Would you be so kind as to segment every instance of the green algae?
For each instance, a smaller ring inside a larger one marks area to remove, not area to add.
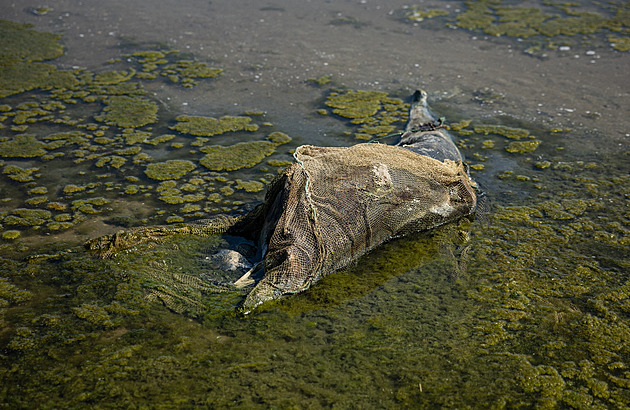
[[[136,71],[132,69],[128,71],[115,71],[117,70],[106,71],[95,74],[92,84],[97,85],[108,85],[119,84],[127,81],[134,77]]]
[[[385,92],[369,91],[355,91],[351,90],[345,93],[331,93],[325,104],[330,107],[334,107],[332,112],[343,117],[352,119],[370,117],[375,115],[381,107],[381,100],[388,97]]]
[[[136,130],[137,129],[126,128],[120,135],[124,140],[126,145],[132,145],[142,143],[147,143],[148,139],[153,135],[149,132]]]
[[[220,193],[224,195],[225,196],[229,196],[235,193],[234,189],[230,186],[225,186],[219,189]],[[217,201],[221,199],[221,197],[217,194],[212,198]]]
[[[79,192],[85,191],[87,187],[83,186],[79,186],[74,184],[69,184],[64,187],[62,192],[66,195],[73,194]]]
[[[215,78],[222,74],[223,70],[221,69],[209,67],[207,64],[190,60],[181,60],[172,65],[164,67],[167,70],[172,70],[176,72],[178,77],[178,81],[182,81],[185,85],[189,84],[192,85],[197,84],[190,79],[207,78]]]
[[[332,82],[331,77],[332,76],[326,75],[325,75],[318,78],[310,78],[306,80],[309,82],[314,83],[320,86],[322,86],[328,84]],[[326,112],[324,109],[324,114],[325,116]]]
[[[260,163],[268,156],[273,154],[278,146],[290,142],[291,138],[286,134],[279,132],[274,132],[268,136],[269,141],[259,141],[243,142],[228,146],[224,146],[216,145],[203,147],[199,150],[207,154],[198,162],[202,165],[210,170],[217,171],[233,171],[244,168],[250,168]]]
[[[199,150],[207,154],[198,162],[202,165],[210,170],[217,171],[233,171],[244,168],[250,168],[260,163],[266,157],[274,153],[276,149],[276,145],[268,141],[253,141],[239,143],[229,146],[214,145],[205,147]]]
[[[292,163],[292,161],[282,160],[270,160],[266,162],[271,166],[275,167],[284,168],[291,165]]]
[[[67,213],[63,213],[61,214],[57,214],[53,219],[57,222],[67,222],[71,220],[72,220],[72,215]]]
[[[496,18],[492,15],[492,11],[489,7],[493,2],[481,1],[477,2],[471,1],[467,1],[466,4],[467,8],[465,12],[458,15],[457,20],[457,26],[469,30],[482,29],[493,24]]]
[[[2,345],[1,400],[7,407],[24,408],[35,402],[51,407],[78,407],[106,405],[114,400],[121,406],[142,406],[159,400],[162,406],[240,407],[465,407],[473,403],[481,407],[628,407],[627,345],[630,288],[626,277],[628,236],[626,203],[628,180],[620,170],[569,163],[566,158],[553,157],[542,148],[535,154],[551,165],[539,170],[533,160],[514,170],[512,179],[496,180],[487,188],[496,203],[488,225],[471,233],[472,242],[455,258],[438,255],[457,252],[457,247],[427,239],[391,244],[392,254],[377,252],[372,259],[362,260],[352,273],[333,274],[309,291],[282,302],[244,320],[230,314],[241,296],[232,292],[225,300],[190,277],[209,270],[204,258],[217,244],[200,243],[191,254],[191,239],[181,237],[164,244],[141,247],[109,263],[74,252],[25,263],[0,259],[8,295],[25,290],[27,298],[1,302]],[[520,174],[539,175],[546,188],[510,205],[492,190],[496,187],[527,191],[529,182],[516,180]],[[203,181],[182,178],[181,184],[170,180],[174,205],[197,213],[180,199]],[[91,154],[109,156],[123,144],[112,129],[105,134],[111,138]],[[221,196],[204,195],[208,213],[229,205]],[[122,190],[125,186],[105,175],[96,177]],[[72,221],[71,213],[53,215],[56,223]],[[486,147],[488,155],[508,155],[500,148]],[[213,181],[226,183],[235,177],[211,175]],[[97,188],[80,179],[76,186],[88,191]],[[435,239],[458,235],[454,230],[437,233]],[[141,177],[144,165],[128,170]],[[243,394],[242,385],[248,385],[256,395]],[[182,216],[170,216],[167,222],[184,221]],[[222,188],[233,193],[238,181]],[[61,212],[65,204],[58,203],[50,211]],[[47,221],[47,230],[64,229]],[[53,196],[59,188],[52,184],[47,187]],[[466,145],[482,144],[473,138]]]
[[[31,25],[17,23],[4,20],[0,20],[0,35],[3,39],[0,49],[0,61],[5,64],[17,61],[25,61],[32,62],[48,60],[61,56],[63,52],[63,48],[59,43],[61,35],[50,33],[40,32],[30,29]]]
[[[82,306],[73,308],[73,312],[77,315],[76,316],[87,321],[92,324],[99,326],[111,327],[115,325],[106,309],[102,306],[99,306],[91,304],[83,304]]]
[[[148,164],[144,172],[149,178],[162,181],[172,179],[179,179],[191,171],[196,168],[195,164],[187,160],[169,160],[165,162]]]
[[[0,65],[0,98],[39,88],[46,88],[54,78],[55,70],[55,66],[49,64],[39,63],[16,62],[10,65]]]
[[[59,44],[60,36],[56,34],[38,32],[30,29],[30,26],[4,20],[0,20],[0,35],[3,39],[0,49],[0,98],[37,88],[45,87],[48,82],[53,79],[56,67],[49,64],[41,63],[41,61],[53,59],[62,55],[63,47]]]
[[[94,165],[99,168],[103,167],[107,165],[112,167],[113,168],[117,169],[124,165],[127,161],[124,157],[114,155],[112,156],[108,156],[100,157],[98,161]]]
[[[133,146],[135,147],[130,147],[122,149],[114,150],[113,152],[118,155],[127,156],[131,156],[139,154],[142,150],[142,148],[138,146]]]
[[[44,195],[39,196],[31,197],[25,200],[24,203],[31,206],[36,206],[48,202],[48,197]]]
[[[500,283],[492,279],[473,297],[488,301],[502,293],[505,303],[520,298],[529,302],[516,304],[510,302],[509,308],[498,311],[505,315],[518,309],[519,315],[504,316],[509,319],[488,334],[492,345],[510,346],[524,367],[519,372],[518,382],[527,391],[538,395],[536,402],[558,404],[563,403],[573,405],[580,400],[590,403],[616,403],[622,396],[602,393],[610,389],[609,377],[593,372],[577,377],[575,357],[586,348],[591,352],[590,359],[602,363],[614,363],[622,353],[619,348],[611,348],[619,337],[623,338],[630,331],[626,324],[618,326],[615,319],[603,325],[606,319],[596,318],[581,306],[591,303],[581,299],[583,294],[593,295],[593,286],[603,286],[616,275],[615,271],[606,269],[580,253],[579,247],[567,246],[567,239],[585,242],[602,240],[596,233],[588,233],[581,228],[589,214],[604,212],[601,200],[593,198],[588,200],[574,199],[541,202],[534,208],[520,206],[501,209],[495,216],[496,220],[505,222],[491,225],[502,240],[493,239],[493,245],[486,239],[484,245],[494,248],[494,259],[500,254],[511,256],[492,267],[494,273],[503,269],[511,278],[502,291],[492,290],[492,283]],[[523,350],[538,343],[541,334],[553,341],[539,348],[546,359],[543,366],[537,366],[532,358]],[[537,314],[550,329],[542,332],[538,325],[528,324],[533,318]],[[556,270],[562,279],[555,283],[544,274]],[[582,219],[581,224],[573,224],[568,230],[565,220]],[[614,325],[602,336],[603,327],[596,331],[590,327]],[[608,241],[613,248],[621,246],[620,241]],[[552,375],[556,381],[550,384],[546,377],[539,375]],[[511,245],[515,237],[519,240],[518,250]],[[586,339],[570,339],[572,334],[579,334]],[[538,306],[532,300],[544,300],[544,305]],[[583,360],[579,363],[592,366],[593,361]],[[595,275],[599,277],[597,285],[592,282]],[[564,189],[576,189],[569,183]],[[601,310],[608,312],[612,304]],[[550,255],[563,255],[555,259]],[[569,275],[571,271],[579,277]],[[562,300],[572,300],[568,304]],[[485,262],[479,261],[481,267]]]
[[[202,193],[190,194],[183,194],[182,196],[181,190],[173,188],[161,191],[158,199],[166,203],[174,205],[180,204],[188,202],[197,202],[206,199],[206,195]]]
[[[237,178],[236,182],[235,189],[245,190],[247,192],[258,192],[263,190],[264,188],[264,184],[260,182],[256,181],[243,181]]]
[[[369,140],[381,136],[386,136],[396,129],[396,123],[401,125],[408,119],[408,105],[404,104],[402,100],[390,96],[384,92],[353,90],[331,92],[326,100],[325,105],[333,108],[332,112],[344,118],[351,119],[351,124],[360,125],[355,134],[355,138],[365,140]]]
[[[630,51],[630,37],[620,37],[613,35],[609,35],[607,38],[611,45],[615,50],[622,51]]]
[[[193,60],[181,59],[180,54],[177,50],[145,50],[136,52],[125,57],[129,60],[139,65],[141,71],[136,76],[141,79],[150,80],[162,77],[167,78],[170,82],[181,85],[188,88],[193,87],[198,84],[198,79],[218,78],[222,73],[223,69],[212,67],[205,63]]]
[[[46,210],[38,209],[17,208],[17,209],[12,210],[11,214],[4,218],[3,223],[7,225],[16,225],[28,227],[32,227],[42,225],[51,219],[52,213]]]
[[[186,214],[196,212],[201,210],[201,206],[197,204],[192,204],[188,203],[181,208],[180,207],[180,211]]]
[[[14,230],[7,230],[2,233],[2,238],[5,240],[7,240],[11,241],[19,238],[21,234],[20,231]]]
[[[39,168],[29,168],[25,169],[15,165],[8,165],[3,168],[3,174],[7,175],[11,179],[18,182],[30,182],[34,180],[39,174],[34,174],[39,171]]]
[[[198,136],[191,144],[191,146],[197,146],[201,147],[202,146],[209,141],[209,138],[199,137]]]
[[[46,207],[48,209],[56,211],[64,211],[67,209],[67,205],[63,203],[58,202],[54,201],[56,202],[49,202]]]
[[[106,105],[101,114],[94,117],[97,121],[105,123],[109,125],[115,125],[125,128],[136,128],[157,122],[157,116],[158,108],[156,103],[143,97],[135,96],[112,96],[105,101]]]
[[[170,141],[175,138],[175,135],[169,134],[166,134],[159,136],[152,139],[146,139],[142,141],[143,143],[151,145],[156,145]]]
[[[436,17],[448,15],[449,13],[446,11],[438,9],[421,9],[416,6],[412,6],[410,10],[406,12],[407,19],[416,22],[421,22],[427,19],[435,18]]]
[[[177,124],[171,127],[171,129],[187,134],[198,136],[203,136],[207,137],[222,134],[229,132],[241,131],[242,130],[252,132],[258,130],[259,126],[251,123],[252,118],[243,116],[225,116],[218,119],[211,117],[195,116],[181,115],[176,118]]]
[[[506,151],[512,153],[525,153],[534,151],[537,149],[541,142],[540,140],[533,139],[526,141],[514,141],[507,145],[505,148]]]
[[[46,145],[46,149],[56,149],[67,146],[76,145],[82,145],[88,143],[88,136],[84,132],[76,130],[78,131],[73,131],[61,132],[53,133],[42,138],[44,141],[48,141],[50,142]],[[54,143],[56,145],[51,145]]]
[[[184,218],[180,216],[170,216],[166,219],[166,223],[172,224],[175,223],[180,223],[184,221]]]
[[[488,35],[516,37],[521,39],[536,38],[547,38],[547,48],[554,48],[553,42],[548,41],[553,38],[572,38],[582,35],[590,35],[610,31],[617,32],[629,29],[626,6],[619,4],[608,5],[598,4],[586,11],[582,11],[579,4],[565,4],[545,2],[537,7],[521,7],[512,5],[508,2],[490,0],[488,1],[466,1],[466,9],[457,16],[456,26],[469,30],[480,31]],[[543,46],[539,42],[530,47],[528,53],[538,53]],[[619,51],[627,51],[622,45]],[[620,44],[625,41],[620,37]],[[597,8],[597,12],[592,11]]]
[[[285,133],[276,131],[268,135],[267,138],[276,146],[282,145],[288,143],[292,140],[290,136]]]
[[[41,60],[36,47],[32,47],[33,57],[27,58],[24,50],[15,50],[17,56],[11,67],[5,68],[19,75],[31,69],[30,74],[39,78],[36,88],[50,90],[49,96],[33,98],[15,106],[3,105],[2,111],[13,123],[12,129],[17,135],[0,140],[2,154],[9,158],[40,158],[49,162],[70,154],[77,164],[88,161],[98,168],[105,167],[129,172],[131,164],[143,166],[153,159],[138,146],[123,148],[119,146],[121,138],[126,145],[136,145],[140,143],[159,144],[176,136],[162,136],[151,139],[152,133],[135,129],[157,120],[157,106],[153,101],[143,99],[146,94],[141,84],[131,81],[138,80],[136,67],[111,70],[94,73],[86,70],[60,71],[50,64],[32,66],[28,65]],[[182,79],[209,78],[218,75],[217,69],[210,70],[206,65],[177,58],[178,52],[160,52],[161,58],[172,61],[155,61],[156,65],[164,69],[174,69]],[[75,119],[70,113],[70,107],[82,101],[92,103],[104,102],[105,106],[101,113],[96,113],[92,118],[107,125],[91,122],[83,123],[84,119]],[[28,125],[37,122],[73,127],[68,131],[56,132],[41,138],[26,134],[19,134],[20,130],[24,131]],[[11,165],[3,171],[10,179],[20,182],[30,182],[40,176],[38,168],[24,169]],[[33,192],[21,202],[29,206],[43,206],[50,200],[55,203],[55,198]],[[91,214],[98,211],[88,204],[83,210]],[[39,35],[34,32],[21,31],[18,35]],[[13,81],[12,74],[8,73],[2,80]],[[70,183],[65,190],[66,195],[74,189]],[[110,126],[122,127],[122,133],[114,134],[117,130]],[[129,111],[131,105],[137,106],[138,112]],[[54,52],[46,58],[55,58],[60,52]],[[20,87],[18,91],[22,92],[33,87]],[[11,45],[8,40],[4,45],[6,51]],[[66,151],[66,147],[75,147],[71,152]],[[50,223],[51,230],[59,226]],[[132,157],[132,164],[124,157]],[[58,44],[58,36],[53,36],[55,40]],[[84,133],[91,130],[92,135]],[[77,189],[95,189],[83,187]]]
[[[71,206],[72,210],[77,211],[83,214],[89,215],[93,215],[98,214],[104,211],[104,209],[94,207],[102,207],[102,206],[110,203],[111,201],[103,197],[95,197],[91,198],[76,200],[72,201]]]
[[[18,134],[8,141],[0,142],[0,156],[7,158],[29,158],[43,156],[47,151],[43,148],[47,146],[37,139],[35,135],[27,134]]]

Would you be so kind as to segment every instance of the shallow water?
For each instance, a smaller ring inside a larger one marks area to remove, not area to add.
[[[32,134],[31,149],[55,132],[82,131],[74,141],[25,158],[6,154],[14,145],[1,146],[0,204],[1,232],[19,231],[17,240],[6,234],[0,247],[1,403],[8,407],[163,406],[260,407],[629,407],[630,399],[630,281],[629,81],[630,54],[613,48],[611,37],[628,36],[627,4],[556,6],[532,2],[527,5],[564,18],[591,11],[609,19],[604,28],[571,36],[498,37],[457,27],[457,17],[473,7],[457,1],[417,2],[421,10],[440,9],[449,14],[415,22],[408,19],[414,4],[394,0],[385,7],[371,1],[277,1],[271,3],[214,1],[160,2],[109,1],[98,4],[59,1],[44,11],[39,3],[0,3],[0,15],[9,21],[34,24],[33,30],[62,34],[63,54],[47,62],[78,77],[117,70],[134,76],[85,81],[75,89],[89,94],[62,95],[36,88],[2,98],[1,142],[14,141],[17,134]],[[362,130],[325,104],[331,93],[349,90],[383,91],[401,103],[417,88],[427,89],[432,110],[445,117],[489,202],[478,218],[386,244],[347,270],[329,276],[304,293],[268,305],[244,318],[233,311],[243,295],[200,286],[194,279],[208,269],[203,257],[221,245],[221,238],[176,238],[159,245],[146,244],[110,260],[95,260],[80,249],[83,241],[130,226],[152,225],[246,211],[264,198],[264,187],[282,167],[268,160],[291,161],[291,151],[300,144],[351,145]],[[254,167],[231,171],[206,169],[200,161],[207,146],[266,140],[276,130],[292,137]],[[112,95],[132,93],[145,90],[143,98],[156,106],[156,119],[134,124],[136,134],[124,133],[123,119],[98,119]],[[210,136],[205,140],[172,129],[180,115],[216,117],[248,115],[258,129]],[[195,167],[175,181],[178,192],[145,174],[149,163],[188,159]],[[186,75],[162,68],[183,59],[224,70],[217,78],[192,78],[191,88],[184,87]],[[144,67],[133,54],[149,50],[167,53],[156,79],[141,78]],[[64,108],[49,106],[32,121],[15,121],[35,108],[22,103],[37,102],[40,108],[56,101]],[[17,222],[21,209],[46,211],[42,221]],[[146,143],[161,135],[175,135],[169,141]],[[486,125],[510,126],[487,133]],[[501,10],[490,4],[495,20]]]

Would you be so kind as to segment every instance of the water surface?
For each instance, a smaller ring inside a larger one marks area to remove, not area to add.
[[[505,2],[508,7],[533,7],[553,19],[587,19],[570,35],[491,35],[479,28],[464,29],[458,17],[473,9],[475,2],[441,1],[408,2],[337,1],[276,2],[237,1],[142,2],[112,1],[97,4],[60,1],[45,9],[38,3],[0,3],[3,19],[32,24],[35,31],[59,34],[64,54],[53,52],[44,62],[20,60],[26,64],[50,64],[78,81],[69,89],[44,85],[2,97],[1,159],[0,216],[4,238],[0,250],[2,404],[8,407],[163,406],[260,407],[627,407],[630,402],[630,339],[629,224],[629,53],[618,49],[629,32],[627,3],[573,5]],[[379,91],[400,100],[398,129],[403,126],[405,99],[417,88],[428,90],[432,108],[450,124],[475,179],[491,201],[478,218],[389,243],[345,271],[330,275],[304,294],[292,296],[243,318],[233,310],[243,296],[237,292],[218,293],[191,280],[208,269],[205,256],[223,245],[220,238],[177,237],[160,245],[146,244],[110,260],[97,260],[81,251],[83,241],[127,227],[169,223],[245,212],[263,199],[265,188],[299,144],[351,146],[361,128],[326,105],[331,93],[353,90]],[[201,161],[211,146],[266,140],[275,131],[292,137],[253,167],[233,171],[208,169]],[[202,137],[174,129],[182,115],[210,117],[247,116],[258,128]],[[193,166],[175,179],[154,179],[145,172],[151,163],[188,160]],[[181,60],[223,70],[220,76],[206,78],[182,69]],[[132,99],[120,117],[106,115],[119,96]],[[507,10],[488,2],[486,15],[499,25]],[[419,21],[420,11],[439,10],[447,13]],[[134,118],[130,109],[145,104],[148,108]],[[9,154],[16,147],[28,147],[28,155]],[[164,55],[150,62],[150,52]]]

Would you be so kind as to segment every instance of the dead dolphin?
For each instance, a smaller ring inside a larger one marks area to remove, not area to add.
[[[419,154],[433,158],[440,161],[447,159],[454,161],[462,161],[462,155],[454,143],[451,136],[443,125],[442,120],[436,119],[428,108],[427,99],[427,93],[423,90],[416,90],[412,97],[412,102],[409,115],[409,119],[406,129],[397,145],[411,150]]]

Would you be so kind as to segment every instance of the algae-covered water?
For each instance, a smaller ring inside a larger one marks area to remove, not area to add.
[[[0,1],[0,404],[7,408],[107,407],[480,408],[526,407],[625,408],[630,406],[630,315],[630,11],[627,2],[475,1],[322,1],[193,1],[108,1],[97,4],[59,1],[49,4]],[[292,159],[292,151],[301,144],[348,146],[403,129],[410,95],[417,87],[428,91],[431,108],[446,121],[487,200],[475,218],[389,242],[344,271],[327,276],[306,292],[267,305],[244,317],[237,309],[245,293],[221,285],[209,256],[235,238],[175,235],[158,243],[147,241],[110,259],[98,259],[83,249],[84,241],[134,227],[167,225],[247,212],[263,200],[265,188]]]

